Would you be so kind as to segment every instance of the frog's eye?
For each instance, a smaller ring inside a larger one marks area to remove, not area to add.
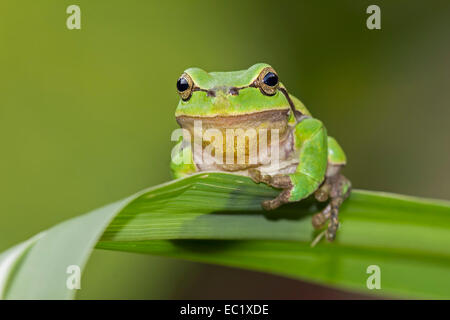
[[[185,101],[189,99],[192,93],[193,87],[194,87],[192,78],[186,73],[183,73],[177,81],[176,86],[177,86],[177,90],[181,98]]]
[[[278,88],[279,84],[279,79],[277,74],[273,68],[269,67],[268,67],[264,69],[263,69],[261,73],[259,74],[258,79],[258,83],[260,88],[262,92],[268,95],[274,95],[276,92]]]

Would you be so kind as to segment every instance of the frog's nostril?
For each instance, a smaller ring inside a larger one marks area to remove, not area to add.
[[[232,95],[238,95],[239,93],[239,89],[235,87],[231,87],[229,90],[229,93]]]
[[[215,90],[207,90],[207,96],[210,97],[215,97],[216,95],[216,94]]]

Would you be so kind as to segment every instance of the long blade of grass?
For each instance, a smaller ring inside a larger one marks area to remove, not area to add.
[[[375,265],[381,269],[381,289],[376,292],[389,296],[439,298],[450,298],[450,203],[445,201],[428,200],[376,192],[355,191],[341,209],[341,226],[335,243],[320,242],[314,249],[309,245],[317,234],[311,226],[311,215],[322,207],[310,199],[300,203],[287,205],[273,212],[262,212],[260,202],[277,196],[278,191],[264,185],[257,185],[247,178],[234,174],[200,174],[149,189],[118,203],[61,224],[50,230],[30,248],[8,280],[5,296],[11,298],[71,298],[75,292],[66,288],[66,269],[68,265],[84,266],[93,247],[105,249],[154,254],[262,271],[368,293],[373,292],[367,289],[367,267]]]

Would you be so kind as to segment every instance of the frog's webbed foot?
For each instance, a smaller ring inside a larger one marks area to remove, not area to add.
[[[273,187],[283,189],[283,191],[275,198],[270,200],[266,200],[262,202],[262,207],[266,210],[273,210],[286,203],[289,202],[290,195],[292,187],[292,182],[288,175],[282,174],[277,174],[272,176],[263,174],[257,169],[249,169],[249,175],[252,180],[257,183],[264,183]]]
[[[328,220],[329,221],[327,230],[326,230],[325,235],[328,241],[333,241],[335,238],[337,230],[339,226],[338,213],[339,215],[339,209],[344,200],[350,195],[351,187],[350,181],[340,173],[340,166],[330,165],[327,171],[327,175],[324,182],[315,193],[315,197],[318,201],[323,202],[329,200],[328,205],[320,212],[313,216],[312,221],[314,228],[319,229],[323,228]]]

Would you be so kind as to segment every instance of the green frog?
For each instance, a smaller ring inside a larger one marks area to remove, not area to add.
[[[199,68],[188,68],[178,79],[176,85],[180,100],[175,113],[177,122],[185,132],[174,150],[171,166],[174,177],[178,178],[203,171],[228,172],[247,176],[257,183],[263,183],[282,190],[276,198],[262,202],[262,207],[267,210],[273,210],[286,203],[301,201],[313,194],[319,202],[329,201],[324,209],[312,217],[312,224],[317,229],[323,229],[327,240],[334,241],[339,224],[338,214],[341,204],[351,193],[351,182],[341,174],[341,169],[346,163],[346,155],[335,139],[327,134],[327,130],[321,121],[313,117],[301,101],[289,93],[286,88],[280,81],[277,73],[269,64],[257,63],[246,70],[229,72],[207,72]],[[196,123],[201,123],[200,135],[204,134],[207,129],[222,133],[230,129],[243,131],[237,136],[242,137],[246,130],[252,129],[257,132],[255,138],[258,143],[265,140],[269,151],[265,150],[266,155],[250,159],[248,142],[250,135],[246,136],[244,146],[238,146],[235,140],[224,143],[226,139],[196,139]],[[208,162],[204,158],[204,152],[213,143],[216,153],[210,152]],[[236,160],[236,155],[231,153],[241,151],[244,161],[220,161],[225,158],[229,160]],[[223,146],[223,153],[217,151],[217,147]],[[277,156],[276,166],[273,162],[273,155]],[[261,131],[266,135],[264,140]]]

